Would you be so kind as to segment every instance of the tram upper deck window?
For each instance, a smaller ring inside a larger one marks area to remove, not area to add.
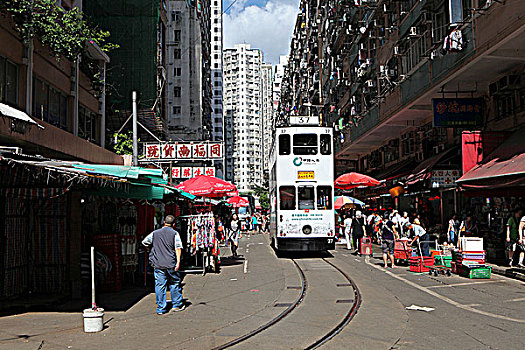
[[[320,153],[323,155],[330,155],[331,153],[331,146],[332,140],[331,135],[327,134],[324,134],[320,135]]]
[[[316,155],[318,151],[317,134],[297,134],[293,136],[293,151],[294,155]]]
[[[279,136],[279,155],[289,155],[291,152],[291,148],[290,143],[291,139],[289,134],[282,134],[280,135]]]
[[[317,189],[317,209],[320,210],[328,210],[332,209],[332,190],[331,186],[318,186]]]
[[[280,206],[280,210],[295,210],[296,206],[295,196],[296,197],[295,191],[295,187],[293,186],[280,186],[279,189]]]
[[[315,209],[314,206],[314,186],[299,186],[298,189],[298,200],[299,204],[298,209],[302,210],[303,209]]]

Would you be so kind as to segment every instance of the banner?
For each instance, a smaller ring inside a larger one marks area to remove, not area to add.
[[[216,174],[214,167],[172,167],[171,174],[173,179],[186,179],[195,177],[200,175],[215,176]]]
[[[460,128],[481,126],[483,121],[483,99],[479,98],[440,98],[436,99],[433,99],[434,127]]]
[[[174,160],[188,160],[223,159],[223,143],[168,143],[164,144],[158,143],[153,144],[144,144],[144,155],[146,160],[167,160],[165,161]]]

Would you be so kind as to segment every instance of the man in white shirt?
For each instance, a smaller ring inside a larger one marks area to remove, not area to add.
[[[351,216],[347,214],[343,222],[344,232],[347,243],[347,248],[348,250],[352,250],[352,246],[351,233],[352,220]]]

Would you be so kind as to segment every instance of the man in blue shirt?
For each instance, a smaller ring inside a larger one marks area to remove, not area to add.
[[[181,258],[182,244],[179,234],[172,228],[176,218],[172,215],[168,215],[164,220],[164,226],[160,229],[154,231],[144,238],[141,244],[151,248],[149,259],[151,264],[154,269],[155,283],[155,288],[157,307],[157,314],[162,315],[169,311],[166,301],[166,291],[169,286],[172,300],[172,306],[174,311],[181,311],[185,309],[182,296],[181,282],[181,278],[179,270]]]

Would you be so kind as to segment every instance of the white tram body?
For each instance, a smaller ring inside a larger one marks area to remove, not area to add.
[[[335,248],[334,236],[335,230],[335,220],[333,204],[334,161],[333,152],[333,128],[310,126],[276,127],[275,141],[271,154],[270,181],[270,200],[271,222],[270,228],[273,242],[277,250],[284,251],[321,251]]]

